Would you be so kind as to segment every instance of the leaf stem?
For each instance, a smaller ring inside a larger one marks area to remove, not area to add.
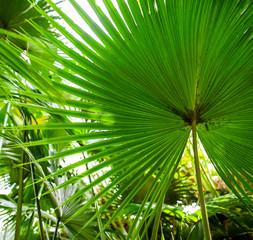
[[[198,155],[197,140],[196,122],[196,118],[195,117],[192,123],[193,144],[194,158],[196,174],[198,191],[200,204],[201,210],[202,220],[204,235],[204,239],[206,240],[210,240],[212,239],[209,225],[208,216],[205,203],[204,194],[203,190],[201,177],[200,164]]]
[[[23,164],[19,167],[18,178],[19,176],[19,181],[18,198],[17,213],[16,220],[15,237],[14,239],[17,240],[21,239],[20,238],[21,229],[22,217],[22,213],[23,195],[23,189],[24,185],[23,181],[24,175],[23,163],[25,162],[25,157],[26,153],[23,149],[22,151],[21,164]],[[24,139],[26,139],[26,132],[24,132]]]
[[[59,216],[56,224],[54,235],[53,238],[53,240],[55,240],[57,239],[59,224],[61,219]]]
[[[33,183],[34,195],[37,209],[39,222],[40,232],[40,236],[41,240],[44,240],[44,234],[42,218],[41,214],[40,201],[38,196],[38,192],[37,185],[35,182],[35,178],[34,167],[32,163],[30,163],[31,174]]]

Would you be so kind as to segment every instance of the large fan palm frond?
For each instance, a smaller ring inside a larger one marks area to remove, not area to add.
[[[31,59],[61,77],[62,81],[54,81],[31,69],[29,64],[21,60],[15,48],[2,41],[0,43],[0,57],[45,94],[23,93],[38,99],[42,99],[54,103],[50,108],[30,104],[24,105],[29,108],[39,108],[50,113],[93,120],[87,123],[52,124],[30,127],[31,128],[51,129],[58,128],[70,129],[81,128],[98,130],[87,134],[70,136],[63,138],[52,138],[25,144],[31,146],[69,141],[87,141],[85,145],[36,161],[44,161],[61,157],[80,152],[107,147],[104,151],[57,171],[48,178],[79,166],[113,154],[108,160],[99,164],[57,187],[60,188],[78,179],[118,163],[114,168],[68,199],[66,203],[71,201],[97,184],[116,174],[122,169],[127,169],[122,175],[114,180],[78,211],[77,215],[106,193],[111,188],[131,176],[125,184],[99,210],[90,221],[103,211],[131,185],[138,182],[122,203],[114,215],[104,226],[105,229],[155,172],[156,178],[143,201],[134,223],[128,234],[133,240],[138,235],[148,213],[152,209],[148,224],[150,224],[161,205],[165,194],[176,170],[192,128],[196,125],[200,140],[217,171],[224,181],[245,204],[252,210],[253,204],[246,192],[253,192],[252,183],[253,125],[253,83],[252,40],[253,2],[249,0],[229,1],[219,1],[149,0],[131,1],[117,0],[117,5],[111,1],[103,1],[106,12],[92,0],[88,1],[100,21],[96,23],[74,0],[69,0],[96,36],[96,40],[76,24],[49,0],[47,1],[79,36],[82,40],[77,39],[54,20],[38,9],[75,47],[76,52],[32,22],[33,26],[53,44],[68,56],[70,60],[63,57],[31,38],[30,41],[60,63],[60,68],[30,55]],[[55,94],[55,90],[81,97],[82,101],[52,97],[50,93]],[[72,106],[81,111],[70,110]],[[69,69],[76,74],[71,73],[65,69]],[[154,202],[157,206],[152,208]]]

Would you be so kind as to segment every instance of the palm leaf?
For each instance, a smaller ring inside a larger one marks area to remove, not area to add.
[[[44,44],[31,38],[32,42],[60,64],[58,68],[45,60],[26,54],[34,61],[45,67],[62,78],[62,82],[51,80],[40,74],[29,69],[29,65],[24,63],[14,47],[1,40],[1,49],[5,49],[5,54],[0,55],[1,59],[41,90],[44,94],[37,94],[35,98],[51,100],[52,104],[49,108],[28,104],[28,108],[39,108],[52,114],[95,120],[83,126],[87,129],[104,129],[103,131],[77,136],[69,136],[61,141],[87,141],[85,146],[59,153],[63,156],[93,149],[94,144],[98,149],[106,145],[109,149],[60,170],[47,178],[60,174],[83,164],[91,163],[102,157],[115,156],[109,160],[94,167],[72,180],[61,185],[63,187],[77,179],[121,161],[119,165],[127,170],[122,177],[112,182],[90,201],[82,207],[80,211],[86,209],[96,200],[128,176],[136,178],[129,181],[91,218],[90,222],[123,193],[138,179],[138,183],[115,213],[115,218],[154,173],[158,172],[158,177],[153,183],[137,215],[135,223],[142,217],[135,232],[137,236],[153,203],[157,203],[155,208],[151,210],[150,223],[160,205],[176,170],[194,122],[197,126],[197,131],[205,149],[216,169],[224,181],[247,206],[252,211],[253,204],[247,193],[252,193],[252,172],[253,136],[252,127],[253,103],[252,20],[253,3],[249,0],[229,1],[202,1],[168,0],[153,1],[149,0],[133,1],[117,0],[117,7],[110,1],[103,1],[108,15],[92,0],[88,1],[102,24],[98,24],[73,0],[69,1],[95,34],[96,39],[92,37],[76,24],[54,4],[49,0],[47,1],[79,36],[82,40],[76,38],[39,8],[36,9],[76,47],[75,51],[41,28],[33,21],[31,25],[70,58],[57,54]],[[84,100],[67,100],[59,104],[56,99],[51,97],[48,93],[57,94],[54,90],[66,92]],[[79,193],[79,195],[117,173],[109,170],[107,174],[103,175]],[[54,138],[26,144],[28,146],[53,143],[60,140]],[[59,128],[79,128],[81,123],[63,125],[59,123]],[[152,191],[153,195],[146,210],[142,210]],[[43,129],[57,128],[57,125],[42,125]],[[105,229],[114,218],[113,216],[105,225]],[[100,142],[90,143],[90,139],[96,139]],[[134,223],[129,233],[136,228]],[[57,154],[49,159],[58,158]],[[48,157],[37,161],[49,160]],[[81,110],[69,110],[74,107]],[[77,192],[70,200],[78,196]],[[65,69],[70,69],[74,75]]]

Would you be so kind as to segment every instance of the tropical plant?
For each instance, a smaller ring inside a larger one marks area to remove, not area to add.
[[[63,182],[75,176],[75,173],[70,171],[66,174],[61,175],[40,184],[36,183],[37,180],[61,168],[61,161],[57,160],[53,162],[31,163],[32,159],[48,156],[50,151],[56,151],[63,148],[63,144],[51,146],[46,145],[29,148],[28,154],[22,149],[14,149],[10,146],[18,142],[23,144],[24,140],[29,141],[39,140],[43,136],[54,134],[54,132],[49,133],[39,131],[30,130],[22,132],[18,131],[14,135],[9,133],[2,134],[4,141],[2,142],[0,159],[1,169],[1,177],[6,174],[8,177],[5,181],[7,186],[11,186],[11,191],[9,195],[0,195],[0,212],[4,220],[5,230],[7,238],[2,236],[5,240],[12,239],[14,234],[16,239],[46,239],[56,239],[57,235],[62,236],[68,236],[73,239],[76,239],[72,236],[78,235],[78,239],[94,239],[98,230],[96,222],[93,222],[91,226],[87,229],[79,230],[79,226],[81,226],[84,220],[92,216],[93,208],[88,209],[78,216],[65,223],[65,220],[72,216],[84,201],[87,201],[86,196],[81,196],[63,207],[59,207],[63,202],[71,196],[79,189],[85,187],[84,181],[78,181],[74,186],[70,185],[46,196],[41,196],[45,189],[49,190]],[[25,124],[35,124],[38,122],[53,121],[61,119],[59,116],[45,118],[41,112],[35,111],[36,117],[25,108],[13,107],[9,109],[7,124],[17,126],[17,122]],[[4,111],[7,108],[3,107],[1,113],[5,116]],[[28,164],[30,165],[20,166],[21,160],[23,164]],[[52,213],[53,208],[58,208]],[[64,132],[60,134],[64,137]],[[69,144],[65,144],[66,149]],[[56,230],[52,231],[53,227]]]
[[[106,238],[105,231],[124,210],[137,193],[153,176],[153,180],[128,230],[126,239],[140,239],[144,237],[151,223],[153,223],[151,240],[157,237],[164,199],[183,154],[188,139],[192,131],[194,159],[205,239],[211,239],[202,185],[197,143],[197,134],[216,170],[225,183],[252,213],[253,202],[249,195],[253,193],[252,183],[253,125],[253,71],[252,42],[253,2],[249,0],[228,1],[178,0],[131,0],[103,1],[103,8],[93,0],[87,0],[99,19],[96,23],[75,0],[69,1],[92,30],[96,37],[92,37],[58,8],[51,0],[46,0],[50,5],[69,25],[79,36],[81,40],[72,35],[57,22],[36,5],[34,7],[64,36],[76,47],[73,49],[39,26],[36,22],[29,21],[33,27],[61,52],[57,53],[51,49],[43,41],[38,41],[28,34],[22,36],[0,29],[2,34],[32,43],[44,53],[47,58],[39,58],[4,40],[0,41],[0,58],[4,69],[10,68],[40,91],[36,92],[26,89],[18,92],[24,96],[47,102],[47,107],[35,102],[19,102],[12,98],[6,98],[13,105],[47,112],[51,114],[86,119],[86,121],[74,121],[22,126],[14,128],[24,131],[39,129],[45,130],[60,129],[86,129],[85,133],[59,137],[44,138],[40,140],[22,143],[22,148],[27,149],[35,146],[74,141],[81,143],[73,149],[67,149],[49,156],[36,159],[31,163],[38,163],[55,160],[73,154],[99,149],[97,153],[60,169],[40,179],[37,183],[50,179],[82,165],[90,166],[87,170],[55,187],[54,191],[62,188],[92,174],[99,176],[66,200],[63,204],[68,204],[96,186],[110,179],[115,178],[77,210],[66,222],[76,217],[117,186],[121,185],[82,227],[80,231],[88,226],[126,192],[130,189],[127,195],[110,218],[103,222],[99,221],[100,235],[102,239]],[[41,70],[31,68],[30,62],[24,59],[23,55],[50,71],[50,77]],[[77,98],[65,98],[66,93]],[[96,164],[91,164],[100,159],[106,159]],[[46,59],[55,59],[54,64]],[[3,129],[12,132],[10,128]]]

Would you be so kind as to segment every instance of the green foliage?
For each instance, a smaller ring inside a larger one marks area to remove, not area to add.
[[[189,177],[196,174],[189,164],[182,164],[180,173],[179,165],[192,130],[196,128],[200,140],[214,168],[228,187],[245,205],[246,209],[235,207],[230,215],[219,208],[215,208],[216,199],[206,204],[211,218],[211,228],[214,237],[232,237],[241,235],[240,230],[236,233],[228,232],[224,236],[219,213],[229,220],[229,229],[233,229],[236,223],[242,231],[250,227],[246,224],[238,225],[236,211],[240,212],[238,220],[248,219],[248,211],[252,214],[253,204],[252,198],[253,112],[252,12],[253,4],[252,0],[224,1],[149,0],[131,1],[117,0],[118,7],[110,1],[103,1],[107,14],[92,0],[87,0],[102,24],[97,23],[73,0],[69,1],[94,33],[97,38],[91,36],[58,8],[51,0],[46,0],[53,10],[78,34],[80,38],[74,36],[53,18],[51,17],[35,2],[34,9],[66,38],[73,45],[74,49],[40,26],[39,22],[31,21],[31,26],[37,34],[44,37],[47,41],[38,41],[32,33],[26,32],[24,36],[0,29],[1,33],[12,39],[18,39],[30,44],[43,53],[43,57],[24,51],[15,40],[11,43],[4,38],[0,40],[0,60],[5,88],[1,89],[1,99],[10,103],[18,109],[25,109],[27,118],[31,112],[46,113],[55,120],[38,124],[26,123],[22,126],[3,127],[5,139],[20,139],[12,142],[11,148],[21,147],[32,160],[29,164],[43,166],[71,155],[82,153],[91,153],[79,161],[64,166],[60,166],[53,171],[42,174],[33,184],[38,185],[49,183],[81,166],[85,166],[86,170],[52,186],[44,191],[51,196],[62,189],[66,189],[85,177],[89,179],[89,183],[76,191],[62,202],[51,201],[54,208],[73,203],[79,204],[71,216],[64,220],[63,224],[73,221],[84,213],[100,203],[94,214],[77,228],[72,229],[72,234],[87,230],[97,218],[99,225],[99,235],[103,240],[110,235],[115,238],[132,239],[148,239],[151,235],[169,239],[170,235],[190,239],[202,238],[202,227],[199,222],[200,214],[187,218],[183,209],[176,210],[180,217],[171,214],[170,208],[164,211],[166,204],[175,204],[178,200],[190,205],[197,196],[195,192],[196,181]],[[217,192],[206,162],[206,157],[200,154],[200,158],[205,189],[210,199],[223,193]],[[167,230],[173,220],[174,230],[149,232],[153,225],[158,226],[161,212]],[[100,186],[92,198],[80,204],[78,199],[88,193],[92,192],[96,186]],[[123,216],[130,204],[135,204],[134,218]],[[55,150],[46,154],[37,153],[40,148],[48,148],[53,146]],[[23,142],[19,136],[27,132],[36,133]],[[18,85],[18,89],[8,88],[10,80]],[[193,187],[186,192],[189,181],[193,181]],[[55,215],[59,220],[61,216],[56,210]],[[182,178],[182,171],[189,174]],[[38,138],[39,129],[44,132]],[[13,80],[14,75],[18,75],[17,80]],[[182,198],[189,193],[188,198]]]
[[[37,23],[40,27],[48,31],[51,27],[49,22],[34,8],[33,8],[28,0],[8,0],[10,1],[1,0],[0,3],[1,7],[0,12],[0,28],[5,29],[12,32],[17,32],[26,34],[27,32],[30,36],[37,37],[42,37],[41,33],[31,26],[29,21],[33,21]],[[35,1],[35,4],[44,10],[48,14],[53,11],[49,4],[44,0]],[[25,50],[27,47],[24,42],[21,41],[11,37],[10,41],[14,41],[14,43]]]

